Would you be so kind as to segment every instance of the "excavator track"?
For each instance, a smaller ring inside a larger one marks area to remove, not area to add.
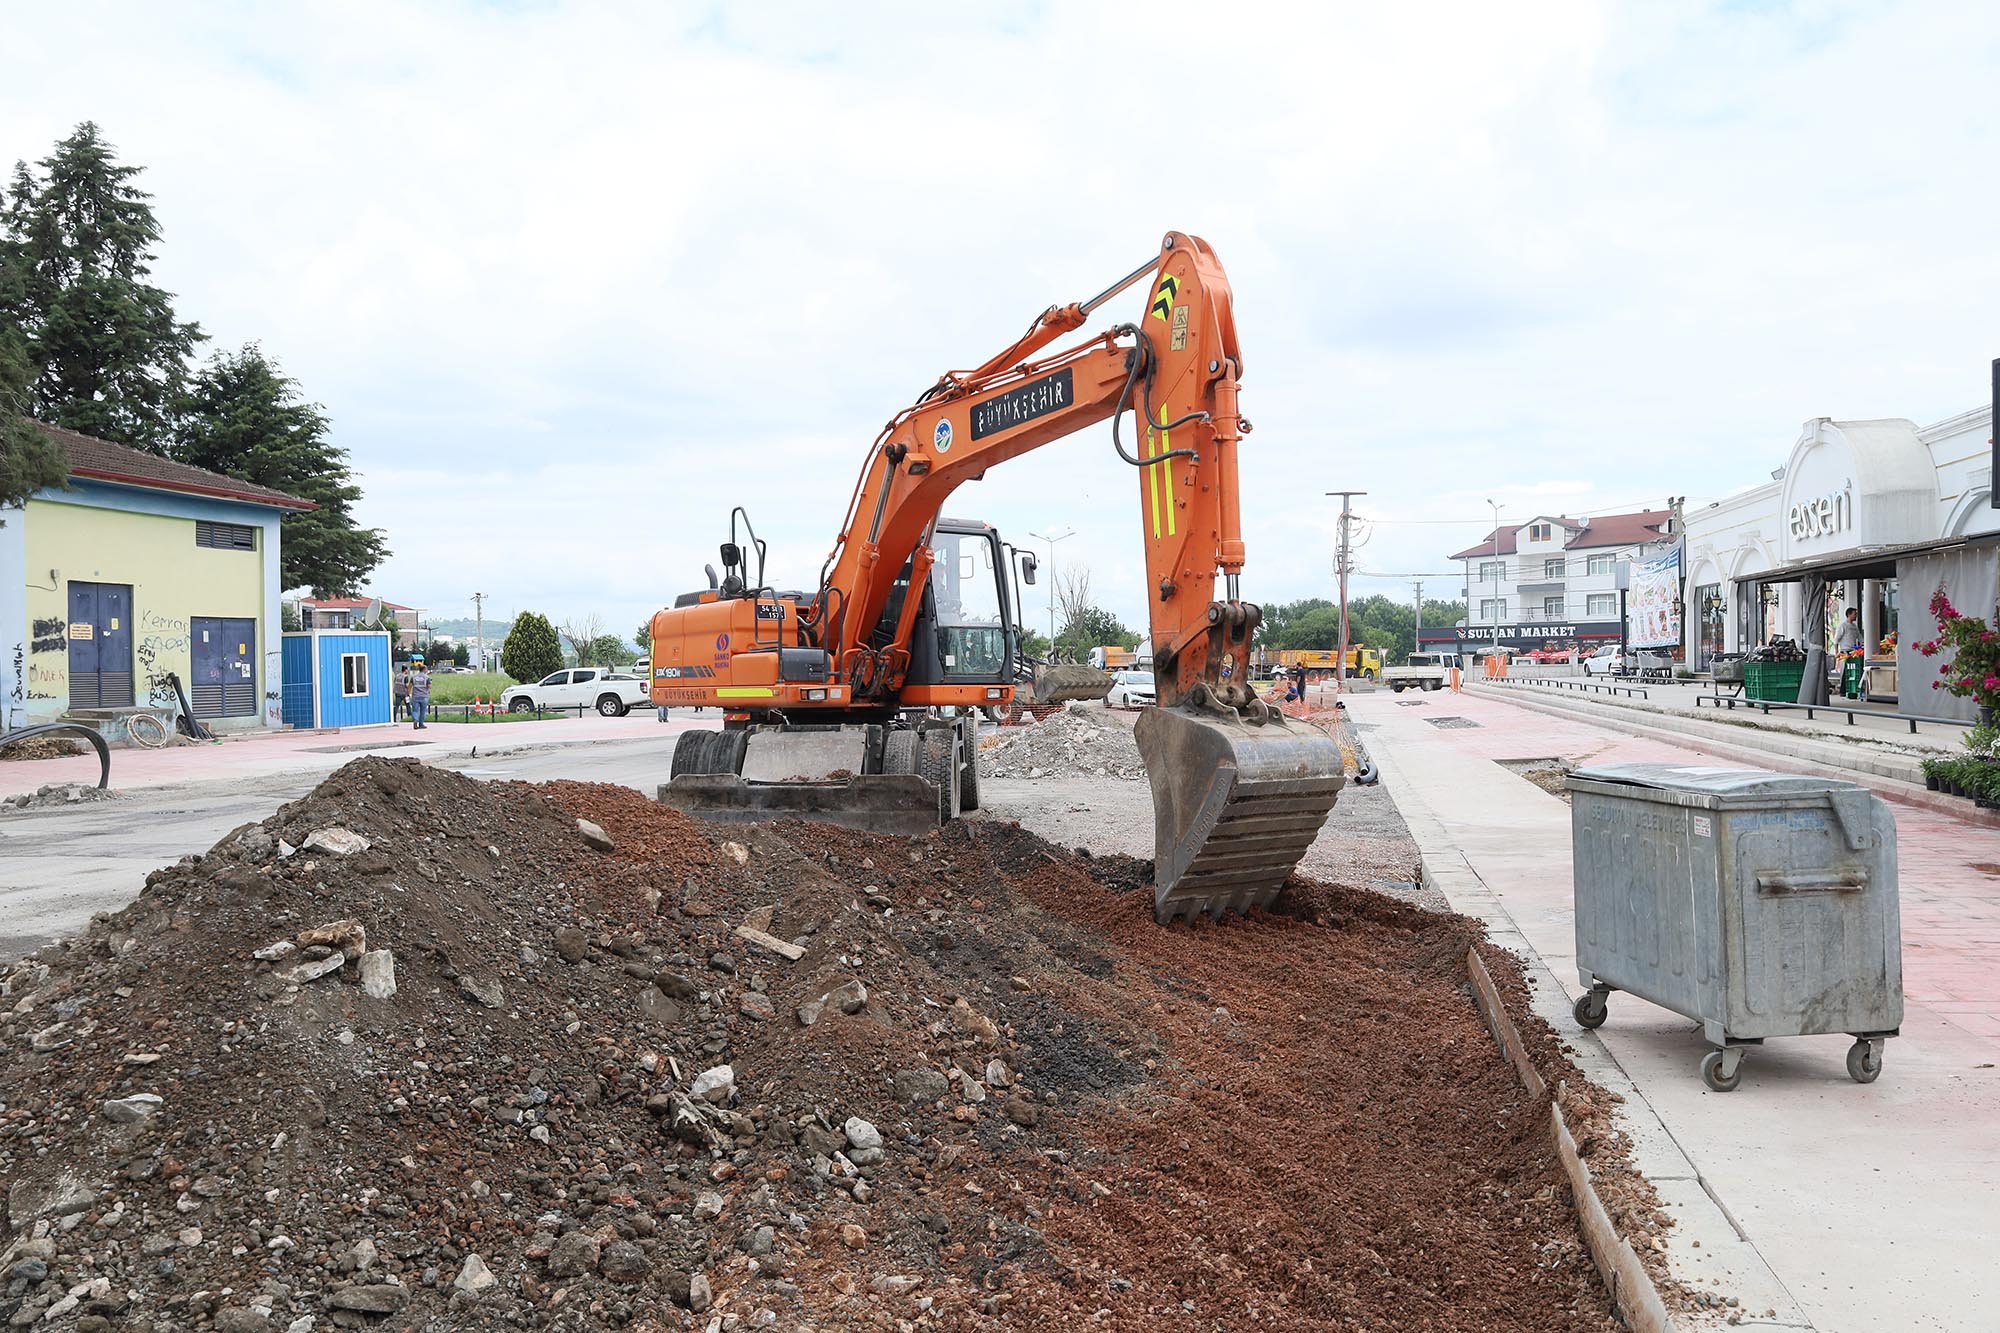
[[[1155,918],[1163,924],[1205,916],[1214,919],[1270,905],[1319,832],[1346,778],[1340,745],[1320,729],[1262,708],[1249,715],[1212,707],[1179,705],[1148,709],[1134,729],[1152,787],[1155,809]]]

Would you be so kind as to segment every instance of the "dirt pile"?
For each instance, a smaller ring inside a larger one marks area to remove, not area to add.
[[[1535,1330],[1612,1328],[1546,1145],[1546,1108],[1527,1102],[1481,1028],[1457,965],[1472,927],[1356,892],[1298,883],[1283,915],[1197,932],[1151,925],[1146,862],[1070,855],[1010,826],[965,824],[913,841],[789,823],[714,836],[624,787],[487,785],[407,761],[365,759],[203,856],[155,873],[134,905],[17,965],[0,982],[0,1323],[142,1333],[321,1328],[974,1328]]]
[[[43,735],[12,743],[0,750],[0,760],[11,761],[33,761],[70,756],[85,753],[85,742],[69,739],[59,736]]]
[[[1005,729],[981,740],[983,772],[999,778],[1037,778],[1060,774],[1110,777],[1122,780],[1144,780],[1146,773],[1131,728],[1105,718],[1100,704],[1078,702],[1031,725]]]

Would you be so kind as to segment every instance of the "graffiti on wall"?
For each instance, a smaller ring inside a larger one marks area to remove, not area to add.
[[[9,692],[10,701],[18,704],[24,700],[26,684],[25,643],[17,640],[12,652],[12,674]]]
[[[138,624],[139,636],[134,650],[140,673],[145,680],[149,706],[163,708],[175,704],[175,692],[168,677],[170,672],[161,666],[161,658],[168,654],[183,654],[190,651],[191,639],[188,620],[149,610],[140,615]]]
[[[67,651],[66,636],[67,624],[60,617],[43,617],[34,620],[32,626],[32,651],[37,654]]]

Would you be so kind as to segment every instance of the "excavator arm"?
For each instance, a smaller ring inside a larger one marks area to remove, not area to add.
[[[1160,257],[1088,302],[1050,309],[1017,344],[973,371],[945,375],[920,401],[891,420],[870,452],[808,621],[837,664],[836,673],[866,698],[900,689],[909,660],[910,599],[888,644],[870,642],[908,562],[908,586],[919,586],[928,571],[928,536],[950,493],[999,464],[1110,419],[1120,455],[1137,470],[1139,514],[1149,587],[1149,623],[1161,704],[1208,696],[1232,709],[1253,704],[1244,666],[1259,610],[1237,600],[1236,579],[1243,563],[1236,451],[1244,431],[1236,400],[1241,367],[1228,282],[1212,250],[1200,239],[1173,232],[1164,240]],[[1055,356],[1026,359],[1055,338],[1080,326],[1092,309],[1148,273],[1153,277],[1146,312],[1138,325],[1122,325]],[[1126,413],[1149,424],[1128,443],[1117,434]],[[1215,599],[1218,573],[1227,583],[1225,599]]]

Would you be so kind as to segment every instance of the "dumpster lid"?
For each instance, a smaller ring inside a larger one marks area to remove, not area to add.
[[[1596,782],[1691,792],[1721,797],[1796,797],[1862,790],[1859,784],[1839,779],[1790,774],[1745,768],[1657,763],[1624,763],[1594,766],[1573,771],[1571,778]]]

